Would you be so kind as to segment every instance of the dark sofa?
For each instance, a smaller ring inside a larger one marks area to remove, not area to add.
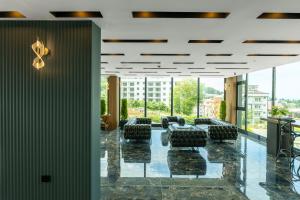
[[[215,140],[223,141],[224,140],[236,140],[238,135],[238,130],[236,126],[230,124],[219,120],[206,118],[198,118],[194,120],[194,124],[199,128],[206,131],[208,134],[210,138],[210,139]]]
[[[146,140],[150,139],[151,137],[151,122],[152,122],[150,118],[135,118],[130,120],[125,124],[124,129],[124,138],[127,139]]]
[[[184,118],[177,116],[168,116],[166,117],[162,117],[161,120],[162,127],[165,129],[167,129],[169,125],[176,123],[180,125],[180,126],[184,126],[185,125],[185,121]]]
[[[175,126],[170,126],[169,129],[169,140],[172,147],[202,147],[206,146],[207,135],[206,131],[203,130],[198,128],[186,129],[177,129],[173,127]]]

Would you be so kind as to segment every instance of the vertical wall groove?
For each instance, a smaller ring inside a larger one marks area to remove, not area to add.
[[[97,77],[92,74],[93,65],[92,56],[92,22],[88,21],[0,21],[0,135],[0,149],[1,153],[0,168],[0,199],[11,200],[69,200],[91,199],[91,138],[93,126],[99,126],[99,124],[91,124],[92,113],[97,111],[92,111],[92,81],[99,80],[100,72]],[[32,62],[35,57],[31,49],[31,44],[35,41],[37,36],[44,41],[52,53],[45,59],[46,67],[38,71],[32,67]],[[41,183],[41,175],[51,175],[51,183]],[[100,49],[97,54],[99,59]]]

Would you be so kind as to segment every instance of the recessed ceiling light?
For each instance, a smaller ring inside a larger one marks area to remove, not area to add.
[[[246,56],[267,56],[265,57],[272,56],[270,57],[274,56],[285,57],[290,57],[297,56],[300,54],[249,54]]]
[[[246,40],[242,43],[256,43],[271,44],[299,44],[300,42],[300,40]]]
[[[207,62],[207,64],[247,64],[247,62]]]
[[[190,56],[190,54],[181,53],[175,54],[169,53],[171,54],[159,53],[142,53],[139,55],[144,56]]]
[[[188,43],[221,43],[224,41],[222,40],[189,40]]]
[[[102,53],[101,56],[125,56],[125,54],[123,53]]]
[[[61,18],[102,18],[102,15],[100,11],[50,11],[50,12],[54,17]]]
[[[173,62],[173,64],[194,64],[194,62]]]
[[[26,18],[23,14],[17,11],[0,11],[0,18]]]
[[[166,43],[169,41],[166,39],[103,39],[103,42],[108,43]]]
[[[232,56],[232,54],[206,54],[206,56]]]
[[[300,19],[300,13],[288,13],[272,12],[266,12],[264,13],[263,13],[259,16],[256,18],[261,19]]]
[[[159,64],[162,62],[119,62],[122,64]]]
[[[225,18],[231,13],[225,12],[174,12],[160,11],[154,12],[156,11],[133,11],[132,14],[133,18]]]

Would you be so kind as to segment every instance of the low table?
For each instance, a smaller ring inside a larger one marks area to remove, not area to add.
[[[205,131],[194,126],[188,125],[181,126],[177,125],[171,125],[168,127],[169,135],[169,140],[172,147],[202,147],[206,146],[207,134]]]

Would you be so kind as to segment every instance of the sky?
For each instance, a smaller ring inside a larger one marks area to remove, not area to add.
[[[300,101],[300,62],[289,64],[288,64],[276,67],[276,95],[277,99],[285,98],[286,99],[299,99]],[[267,69],[250,73],[249,74],[249,85],[259,85],[259,90],[264,92],[268,92],[271,96],[272,88],[272,69],[270,68],[271,69]]]

